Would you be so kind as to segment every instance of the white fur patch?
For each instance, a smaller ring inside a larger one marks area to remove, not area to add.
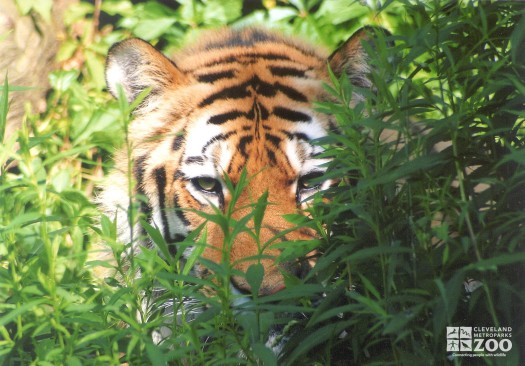
[[[116,62],[110,62],[106,70],[106,76],[107,84],[110,90],[113,95],[118,95],[117,89],[117,85],[124,84],[123,82],[126,78],[124,71]]]

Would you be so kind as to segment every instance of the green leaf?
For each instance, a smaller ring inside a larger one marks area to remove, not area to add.
[[[149,360],[151,365],[156,366],[164,366],[167,364],[167,360],[163,353],[159,347],[159,346],[149,342],[147,342],[145,346],[146,346],[146,349]]]
[[[525,253],[509,253],[507,254],[495,255],[495,256],[488,258],[472,263],[465,267],[466,270],[479,270],[477,271],[495,270],[501,266],[508,265],[521,262],[525,262]]]
[[[184,275],[188,275],[193,267],[196,261],[200,258],[206,247],[207,239],[207,231],[205,227],[205,222],[200,227],[195,230],[184,240],[188,242],[195,247],[194,248],[191,253],[191,255],[187,258],[182,272]],[[194,239],[200,234],[198,241]]]
[[[264,344],[260,343],[256,343],[251,345],[253,351],[260,361],[262,361],[262,365],[267,366],[276,366],[278,365],[277,360],[277,358],[273,351],[266,347]]]
[[[404,329],[410,321],[412,321],[424,306],[425,305],[418,305],[420,306],[415,306],[410,309],[391,315],[390,320],[386,324],[383,330],[383,334],[394,334],[398,333]]]
[[[23,15],[28,15],[32,9],[38,12],[49,24],[51,21],[51,12],[53,1],[51,0],[15,0],[18,7]]]
[[[51,86],[56,90],[62,92],[68,91],[76,81],[78,77],[78,71],[74,70],[67,71],[57,71],[50,74],[49,78]]]
[[[511,56],[513,62],[518,64],[522,63],[525,58],[525,16],[521,16],[519,22],[515,25],[512,33],[510,38],[511,44],[510,52]]]
[[[8,97],[9,87],[8,83],[7,72],[5,78],[0,95],[0,143],[3,143],[4,138],[7,125],[8,102]]]
[[[113,329],[105,329],[88,334],[81,338],[76,342],[76,347],[78,347],[86,343],[92,342],[93,340],[102,339],[112,335],[117,331]]]
[[[5,228],[6,231],[9,230],[26,226],[37,222],[41,222],[43,219],[41,213],[37,212],[28,212],[19,215],[14,218]]]
[[[157,227],[154,227],[145,220],[141,219],[140,222],[141,225],[145,230],[149,236],[157,246],[161,252],[163,256],[167,259],[171,257],[168,247],[168,245]]]
[[[37,306],[46,302],[46,299],[36,299],[18,306],[13,310],[11,312],[5,313],[0,317],[0,326],[4,326],[15,319],[16,317],[20,316],[25,313],[28,312]]]
[[[254,229],[257,236],[259,236],[262,223],[263,219],[268,203],[268,191],[265,191],[258,199],[254,209],[253,212],[253,217]]]
[[[88,68],[91,80],[94,84],[97,90],[102,90],[106,85],[106,81],[104,75],[104,71],[105,65],[103,57],[94,52],[90,50],[85,50],[86,60],[86,64]]]
[[[202,13],[203,21],[208,24],[226,24],[234,20],[242,14],[243,0],[209,0],[205,2],[205,6]]]
[[[165,33],[176,23],[176,19],[172,18],[160,18],[155,19],[151,19],[139,21],[137,25],[134,27],[133,31],[136,36],[148,41],[154,40],[159,37]]]
[[[372,258],[377,258],[378,255],[401,254],[405,253],[407,254],[412,252],[411,248],[400,247],[376,246],[378,247],[374,247],[361,249],[353,253],[346,257],[346,260],[350,262],[354,262]]]
[[[304,334],[299,344],[295,345],[293,350],[288,357],[286,357],[287,364],[294,365],[296,360],[302,355],[306,354],[315,347],[321,344],[328,342],[339,335],[344,330],[351,325],[355,321],[351,320],[346,321],[342,320],[335,323],[329,324]]]
[[[465,272],[461,270],[457,270],[444,286],[441,279],[435,279],[434,282],[437,287],[439,292],[439,296],[436,300],[433,310],[433,328],[436,335],[440,335],[447,324],[451,324],[452,318],[456,311],[457,305],[461,294],[464,290],[463,282],[465,279]]]
[[[107,237],[108,238],[116,238],[116,222],[110,219],[106,215],[102,215],[100,220],[102,231],[103,236]]]
[[[69,170],[68,169],[64,169],[60,171],[54,176],[53,175],[52,183],[55,190],[59,193],[66,189],[66,188],[70,187],[71,175]]]
[[[360,304],[364,305],[365,313],[373,314],[382,318],[388,316],[386,311],[381,303],[373,299],[371,299],[358,293],[355,291],[350,291],[348,294],[349,297],[355,300]]]
[[[258,263],[252,265],[247,269],[246,274],[246,279],[251,289],[251,293],[256,297],[259,291],[264,275],[264,268],[262,264]]]

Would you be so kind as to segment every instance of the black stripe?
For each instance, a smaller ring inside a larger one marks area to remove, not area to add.
[[[223,79],[225,78],[230,79],[235,77],[235,71],[233,70],[226,70],[224,71],[216,72],[212,73],[197,75],[197,80],[200,82],[208,83],[212,83],[218,80]]]
[[[295,89],[280,83],[272,84],[260,79],[258,76],[254,76],[249,80],[243,83],[226,88],[214,93],[207,97],[199,103],[199,107],[204,107],[211,104],[219,99],[239,99],[247,97],[251,95],[251,93],[248,87],[252,87],[256,93],[266,97],[274,97],[277,93],[279,91],[294,101],[307,102],[308,98],[302,93]],[[225,122],[220,119],[215,123],[211,117],[209,123],[219,124]]]
[[[137,186],[141,187],[144,179],[145,165],[146,160],[148,155],[144,155],[139,157],[134,161],[133,173],[137,183]]]
[[[226,36],[221,38],[214,42],[209,43],[205,45],[206,50],[210,50],[226,48],[239,47],[245,47],[243,48],[252,47],[259,43],[270,42],[278,42],[281,40],[273,34],[255,29],[251,29],[244,32],[233,32]]]
[[[191,226],[189,221],[184,214],[184,213],[181,208],[179,197],[177,193],[175,193],[173,197],[173,202],[175,209],[174,211],[179,220],[187,227]],[[176,181],[185,180],[187,179],[185,175],[181,172],[180,171],[176,171],[173,178],[174,178],[174,182]]]
[[[275,154],[272,150],[268,149],[266,149],[267,154],[270,161],[275,165],[277,163]]]
[[[247,136],[244,136],[240,138],[239,143],[237,147],[237,150],[245,157],[249,156],[248,155],[246,151],[246,145],[251,142],[253,141],[253,136],[249,136],[251,135]]]
[[[167,182],[166,179],[166,171],[164,167],[160,167],[155,169],[153,173],[155,177],[156,186],[158,194],[159,207],[163,228],[163,236],[166,241],[170,242],[170,234],[168,224],[168,220],[166,215],[165,202],[165,190]]]
[[[307,142],[310,142],[310,139],[306,134],[302,133],[291,133],[285,130],[280,130],[280,132],[284,133],[288,138],[290,140],[294,140],[292,139],[296,138],[299,140],[303,140]]]
[[[229,63],[239,63],[239,57],[245,58],[249,58],[269,60],[292,60],[287,56],[282,54],[270,53],[265,53],[251,52],[249,53],[243,53],[239,56],[240,55],[234,55],[217,60],[211,61],[202,66],[205,67],[213,66],[215,65]]]
[[[277,82],[278,83],[272,84],[263,80],[256,76],[254,76],[250,81],[250,83],[258,94],[268,97],[274,97],[279,90],[281,92],[290,98],[296,101],[307,102],[308,100],[306,96],[300,92],[295,89]]]
[[[300,92],[293,88],[284,85],[280,83],[271,84],[263,80],[256,76],[254,76],[249,82],[254,88],[257,93],[266,97],[274,97],[278,90],[290,98],[296,101],[307,102],[308,100],[306,96]]]
[[[234,131],[231,131],[223,135],[222,133],[212,138],[206,142],[202,149],[202,153],[204,154],[209,146],[215,142],[225,140],[231,136],[236,134],[238,132]]]
[[[175,207],[176,207],[175,212],[177,216],[186,227],[188,227],[191,225],[190,224],[189,220],[185,217],[184,213],[181,208],[180,203],[179,197],[176,193],[173,198],[174,203]]]
[[[235,111],[232,111],[216,115],[213,116],[209,118],[208,123],[218,125],[222,124],[229,121],[243,116],[246,115],[245,113],[237,110],[233,110]]]
[[[306,96],[302,93],[293,88],[284,85],[276,82],[275,86],[276,88],[288,97],[293,100],[303,102],[307,102],[308,100]]]
[[[145,171],[145,163],[148,156],[145,155],[138,158],[134,161],[134,165],[133,169],[134,175],[136,181],[136,185],[137,195],[144,197],[139,197],[140,205],[140,212],[144,214],[148,220],[151,218],[152,208],[150,203],[143,189],[143,183]],[[140,237],[146,237],[147,233],[144,227],[140,226]]]
[[[265,136],[268,141],[272,143],[275,147],[279,147],[279,145],[282,140],[280,137],[267,133],[266,132]]]
[[[246,113],[246,118],[250,120],[254,120],[256,116],[257,108],[257,101],[254,101],[253,105],[252,103],[252,108],[250,109],[248,113]]]
[[[180,171],[176,171],[173,177],[174,182],[175,181],[179,180],[183,180],[187,178],[186,177],[185,174]]]
[[[177,242],[182,242],[186,237],[185,235],[179,234],[175,234],[173,238],[172,237],[172,242],[179,243]]]
[[[199,103],[199,107],[204,107],[211,104],[218,99],[241,99],[250,96],[251,94],[247,89],[248,83],[244,83],[227,88],[221,90],[221,91],[214,93],[203,100]]]
[[[245,114],[247,119],[254,120],[258,118],[259,122],[261,120],[267,120],[269,116],[269,112],[267,108],[263,105],[255,100],[249,112]]]
[[[273,75],[283,77],[289,76],[296,77],[305,77],[305,71],[301,70],[291,67],[273,66],[270,66],[270,70]]]
[[[250,53],[242,54],[242,57],[250,57],[258,59],[271,60],[291,60],[289,59],[291,58],[286,55],[273,53],[262,53],[252,52],[254,53]]]
[[[269,116],[270,113],[266,107],[260,103],[258,103],[259,109],[260,116],[259,114],[259,116],[261,120],[267,120]]]
[[[182,242],[185,238],[185,236],[180,234],[175,234],[175,235],[168,244],[169,244],[168,249],[170,253],[172,256],[176,256],[177,252],[177,248],[178,250],[176,243],[178,243]]]
[[[273,114],[278,117],[292,122],[310,122],[312,118],[308,115],[304,113],[294,110],[283,107],[275,107],[273,111]]]
[[[257,76],[253,76],[249,81],[250,84],[258,94],[268,97],[273,97],[276,95],[277,91],[275,85],[262,80]]]
[[[184,143],[184,135],[180,134],[174,138],[174,139],[172,143],[172,149],[173,151],[177,151],[181,148],[183,143]]]
[[[336,123],[334,119],[335,118],[330,117],[329,120],[329,125],[328,130],[334,132],[338,132],[338,128]]]
[[[294,133],[293,136],[299,140],[303,140],[309,142],[310,142],[310,138],[306,134],[302,133]]]
[[[195,164],[193,163],[199,164],[203,164],[204,162],[204,158],[200,156],[191,156],[187,158],[186,157],[185,163],[188,164]]]

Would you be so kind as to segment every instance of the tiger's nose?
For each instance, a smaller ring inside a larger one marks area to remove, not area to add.
[[[279,283],[272,286],[270,286],[264,287],[259,290],[259,295],[262,296],[267,296],[276,293],[285,289],[285,286],[284,281],[283,283]]]
[[[283,272],[299,277],[304,277],[310,268],[306,263],[307,268],[305,268],[305,263],[281,263],[277,265],[274,264],[265,266],[263,264],[264,274],[258,290],[258,296],[268,296],[283,290],[286,288],[284,279]],[[253,291],[250,284],[244,276],[232,276],[231,281],[233,286],[243,293],[252,293]]]
[[[280,278],[278,280],[270,281],[265,277],[261,283],[258,292],[258,296],[266,296],[271,295],[285,289],[284,277],[279,273]],[[252,293],[252,289],[250,285],[243,276],[232,276],[231,281],[232,285],[237,289],[243,293],[247,294]]]

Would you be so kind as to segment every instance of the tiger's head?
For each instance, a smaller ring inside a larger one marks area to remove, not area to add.
[[[211,32],[194,45],[178,53],[172,61],[141,39],[130,39],[114,45],[109,51],[106,74],[109,89],[114,96],[118,96],[119,84],[130,103],[147,88],[150,92],[134,111],[134,118],[129,128],[136,193],[147,197],[140,208],[154,226],[159,228],[167,243],[176,243],[206,220],[195,211],[213,212],[212,205],[222,210],[233,209],[233,218],[239,220],[249,214],[252,206],[263,194],[267,194],[268,207],[263,218],[258,238],[248,232],[241,233],[234,238],[226,256],[235,269],[245,271],[255,262],[264,266],[264,276],[259,291],[260,295],[272,294],[284,288],[284,273],[301,276],[308,268],[307,261],[277,262],[281,251],[274,244],[284,241],[288,243],[311,239],[315,235],[312,229],[295,227],[282,216],[298,212],[312,194],[333,184],[330,180],[311,185],[310,179],[323,175],[327,161],[317,158],[324,150],[312,142],[336,128],[333,117],[314,111],[313,102],[330,99],[322,85],[329,82],[328,64],[336,75],[346,72],[351,82],[361,87],[369,87],[367,55],[361,42],[371,36],[368,29],[360,30],[331,55],[321,50],[267,31],[251,29]],[[129,243],[131,229],[127,224],[127,158],[122,151],[116,160],[116,167],[100,199],[107,213],[117,213],[120,239]],[[201,255],[219,264],[224,258],[224,233],[220,226],[209,221],[206,225],[208,246]],[[238,184],[244,171],[247,176],[247,185],[234,204],[224,181]],[[250,286],[243,276],[232,276],[231,282],[240,292],[251,292]],[[247,227],[253,227],[253,218],[246,222]]]

